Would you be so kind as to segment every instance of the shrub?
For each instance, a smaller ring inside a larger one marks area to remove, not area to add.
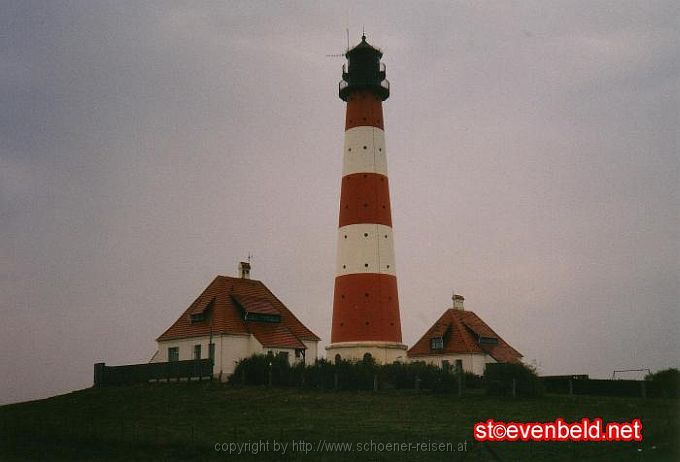
[[[475,374],[471,372],[464,372],[463,381],[465,388],[472,389],[480,389],[484,387],[484,379],[482,376]]]
[[[303,386],[320,389],[332,389],[334,386],[334,377],[336,369],[334,364],[324,359],[321,359],[316,361],[313,365],[307,366],[303,366],[304,380]]]
[[[262,354],[257,354],[239,361],[234,372],[229,378],[229,383],[240,385],[268,385],[271,377],[271,385],[284,386],[289,385],[291,374],[289,362],[284,356],[276,356],[270,353],[266,355]]]
[[[233,385],[269,385],[270,377],[273,386],[292,386],[328,390],[336,388],[343,390],[373,390],[376,376],[380,388],[414,389],[417,381],[419,389],[437,392],[456,392],[458,388],[458,376],[454,373],[424,362],[406,363],[397,363],[378,365],[372,357],[357,361],[340,360],[336,363],[321,359],[309,366],[299,362],[291,366],[284,356],[275,356],[271,354],[257,354],[239,361],[234,372],[229,378],[229,383]],[[464,373],[464,387],[477,388],[481,386],[482,378],[471,373]]]
[[[380,382],[386,387],[400,389],[415,389],[417,380],[419,389],[441,392],[447,392],[457,390],[457,381],[455,375],[436,366],[422,362],[406,363],[397,362],[380,366]]]
[[[513,378],[515,382],[515,391],[517,396],[533,397],[542,395],[543,389],[541,381],[533,368],[522,363],[493,363],[486,365],[484,376],[484,381],[487,394],[503,396],[508,396],[512,394]]]
[[[662,397],[667,397],[676,398],[680,396],[680,371],[675,368],[668,368],[646,376],[645,379],[651,383],[656,390],[656,394]]]

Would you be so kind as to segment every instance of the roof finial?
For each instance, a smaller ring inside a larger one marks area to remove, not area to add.
[[[366,41],[365,30],[365,26],[362,26],[362,41],[364,42]]]

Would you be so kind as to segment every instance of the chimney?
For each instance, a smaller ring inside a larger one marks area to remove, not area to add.
[[[238,267],[239,277],[243,279],[250,279],[250,272],[251,266],[249,262],[243,262],[243,261],[239,263]]]
[[[453,309],[464,310],[464,297],[461,295],[454,292],[452,297],[453,305]]]

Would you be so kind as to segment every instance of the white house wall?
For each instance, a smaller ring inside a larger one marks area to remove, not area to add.
[[[217,338],[219,343],[216,349],[219,353],[219,357],[216,356],[215,364],[220,366],[215,368],[214,373],[224,382],[233,373],[239,360],[243,359],[258,353],[262,353],[262,345],[251,335],[221,335]]]
[[[288,353],[289,361],[292,365],[295,361],[295,349],[275,348],[264,348],[253,335],[219,335],[212,337],[212,341],[215,345],[215,357],[214,376],[224,381],[233,373],[239,360],[249,357],[255,354],[265,354],[270,351],[274,354],[281,352]],[[158,350],[149,362],[168,362],[168,348],[179,347],[179,360],[188,360],[193,359],[194,345],[201,344],[201,359],[207,359],[209,355],[210,336],[202,336],[158,342]],[[304,343],[307,348],[305,358],[306,364],[313,364],[318,354],[318,342],[305,341]]]
[[[493,363],[497,362],[490,356],[485,354],[444,354],[440,355],[418,356],[410,358],[410,362],[416,362],[420,361],[440,367],[442,367],[442,361],[448,361],[451,367],[455,367],[456,363],[456,360],[461,360],[464,372],[471,372],[477,375],[483,375],[487,363]]]
[[[212,337],[212,341],[215,345],[215,365],[213,370],[214,376],[225,380],[234,371],[236,362],[241,359],[263,351],[261,345],[250,335],[221,335]],[[158,351],[151,362],[168,362],[168,348],[179,347],[179,360],[188,360],[193,359],[193,350],[195,345],[201,344],[201,358],[206,360],[209,356],[209,350],[210,336],[202,336],[158,342]]]
[[[318,341],[303,341],[303,343],[307,348],[305,355],[305,364],[310,365],[314,364],[318,357]]]

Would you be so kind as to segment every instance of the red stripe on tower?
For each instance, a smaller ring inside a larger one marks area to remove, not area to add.
[[[340,83],[339,97],[347,103],[339,220],[336,274],[334,293],[331,344],[326,348],[329,359],[363,359],[369,355],[379,362],[384,363],[406,358],[406,347],[402,342],[399,306],[394,257],[391,214],[387,169],[382,102],[389,97],[389,83],[385,77],[385,67],[380,61],[382,52],[368,44],[364,35],[361,43],[347,52],[348,68],[343,67],[343,79]]]

